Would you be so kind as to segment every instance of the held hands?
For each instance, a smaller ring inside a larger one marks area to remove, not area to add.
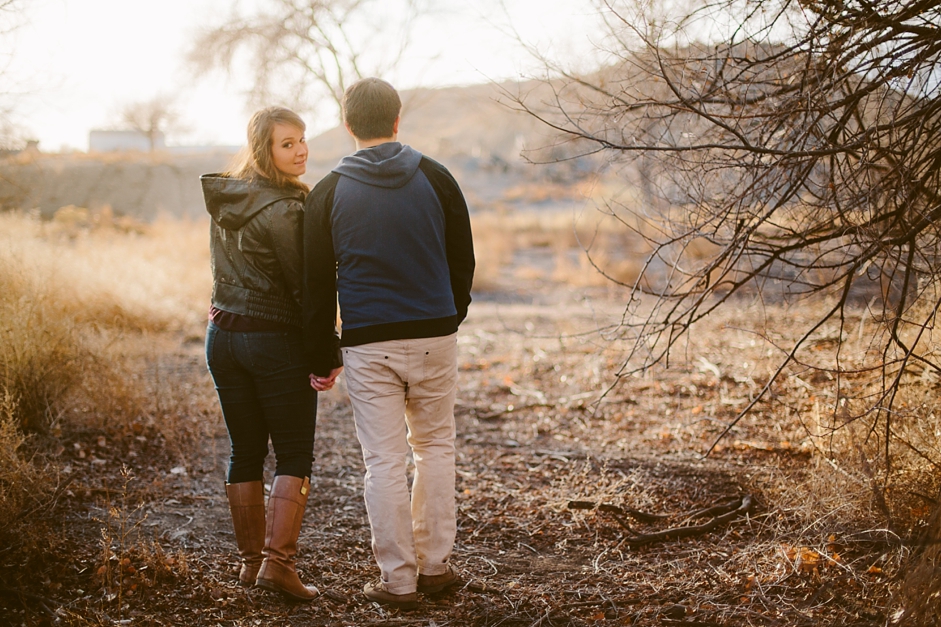
[[[328,377],[322,377],[312,374],[309,375],[311,387],[319,392],[327,391],[333,388],[337,378],[343,369],[341,365],[340,367],[333,369]]]

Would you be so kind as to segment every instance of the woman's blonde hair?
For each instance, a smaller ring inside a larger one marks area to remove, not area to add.
[[[272,135],[275,124],[284,124],[296,127],[304,131],[306,126],[302,119],[294,112],[284,107],[267,107],[254,113],[247,127],[248,145],[240,151],[224,176],[248,179],[263,178],[279,187],[292,187],[308,192],[310,188],[296,176],[286,175],[275,167],[272,155]]]

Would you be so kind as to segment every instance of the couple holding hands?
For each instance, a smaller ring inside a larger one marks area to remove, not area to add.
[[[393,86],[371,77],[349,86],[342,100],[343,123],[355,140],[357,152],[345,158],[310,191],[298,178],[306,172],[307,151],[303,121],[289,109],[268,108],[255,113],[248,126],[248,147],[229,173],[200,177],[211,223],[212,302],[206,341],[207,359],[232,445],[226,487],[241,564],[239,581],[304,601],[317,597],[317,589],[299,581],[294,557],[310,486],[318,391],[330,390],[343,370],[365,466],[364,495],[380,579],[363,588],[368,600],[408,610],[417,606],[417,592],[433,593],[459,583],[459,576],[449,562],[456,534],[454,419],[457,367],[456,332],[467,313],[475,263],[468,210],[459,186],[446,168],[397,140],[402,101]],[[266,507],[262,472],[270,437],[277,465]],[[411,451],[415,468],[410,492],[406,466]],[[342,319],[342,336],[336,333],[338,300]]]

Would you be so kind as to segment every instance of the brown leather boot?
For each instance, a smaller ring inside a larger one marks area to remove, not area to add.
[[[239,577],[239,585],[250,586],[255,584],[256,577],[263,560],[262,550],[264,546],[266,529],[264,491],[262,481],[253,481],[230,484],[226,483],[226,492],[232,517],[235,535],[241,562]]]
[[[285,475],[279,475],[274,478],[269,496],[267,514],[267,529],[263,551],[264,559],[256,579],[256,586],[269,590],[279,592],[295,600],[306,601],[314,599],[320,592],[314,587],[302,584],[296,572],[294,558],[303,515],[309,495],[310,485],[309,478],[301,478]]]

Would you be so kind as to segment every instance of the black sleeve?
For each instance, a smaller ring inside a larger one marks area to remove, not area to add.
[[[471,291],[475,266],[473,243],[469,214],[465,199],[456,181],[451,174],[444,166],[429,158],[423,156],[419,167],[428,179],[436,193],[443,208],[445,217],[445,229],[446,251],[449,268],[451,287],[459,324],[466,318],[468,307],[471,301]]]
[[[331,219],[334,191],[339,175],[330,173],[318,183],[308,196],[305,204],[304,217],[303,312],[305,349],[310,359],[312,372],[319,376],[327,376],[332,369],[342,365],[336,328],[337,308],[336,281],[336,260],[332,242]]]

